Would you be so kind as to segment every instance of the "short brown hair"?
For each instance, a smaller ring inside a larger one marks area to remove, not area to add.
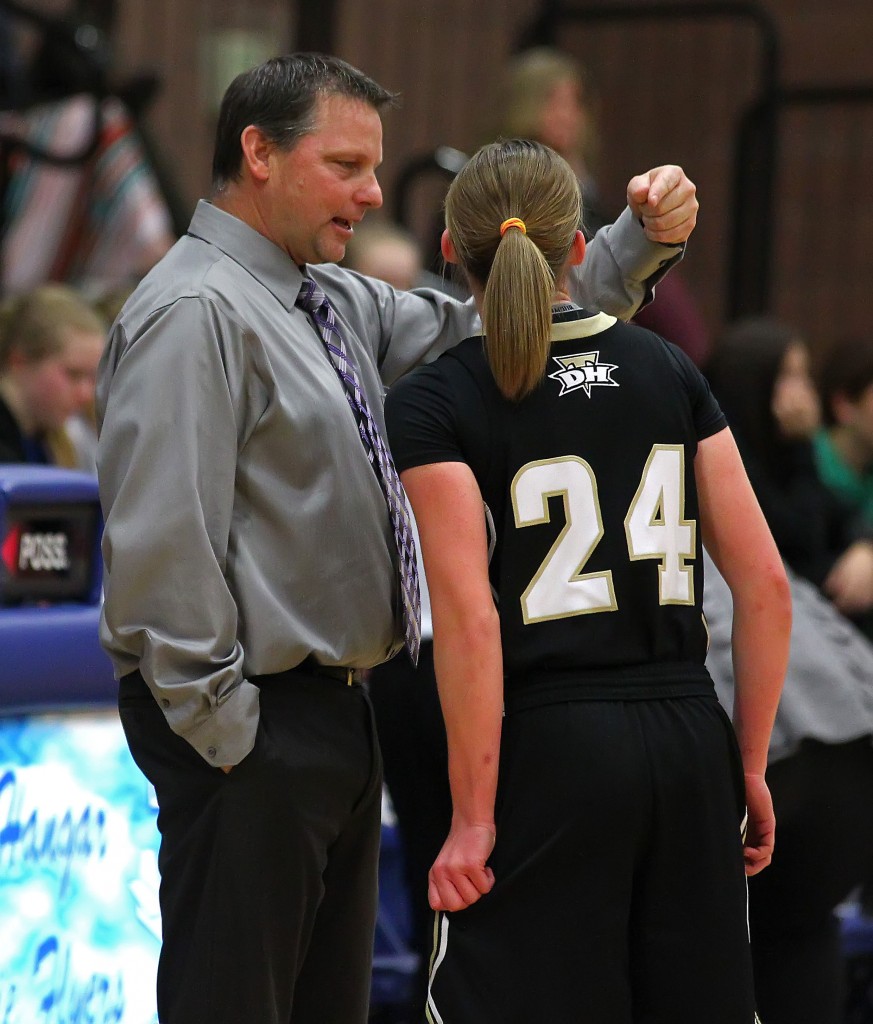
[[[860,336],[841,339],[829,348],[819,365],[818,381],[824,419],[829,426],[837,422],[834,413],[834,401],[839,395],[855,403],[873,382],[873,340]]]
[[[319,95],[341,95],[367,103],[378,111],[395,102],[397,97],[353,66],[338,58],[317,53],[296,53],[272,58],[238,75],[227,88],[222,101],[217,124],[212,169],[212,186],[216,191],[239,177],[242,160],[241,133],[252,124],[283,149],[292,149],[301,136],[313,129],[315,104]]]

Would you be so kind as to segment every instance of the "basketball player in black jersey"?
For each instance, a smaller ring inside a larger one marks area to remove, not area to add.
[[[745,875],[760,871],[771,859],[775,823],[764,774],[769,736],[787,659],[790,607],[785,574],[722,414],[701,375],[681,351],[646,330],[573,306],[562,289],[563,272],[584,257],[578,184],[566,161],[540,144],[512,140],[483,148],[461,171],[447,194],[444,254],[465,269],[486,331],[399,382],[388,395],[387,416],[392,448],[418,521],[433,610],[436,671],[448,738],[453,812],[451,831],[430,873],[429,898],[437,914],[426,1018],[432,1024],[666,1024],[685,1020],[719,1024],[753,1024],[755,1017],[746,921]],[[731,723],[719,704],[706,669],[701,546],[704,542],[733,590],[737,698]]]

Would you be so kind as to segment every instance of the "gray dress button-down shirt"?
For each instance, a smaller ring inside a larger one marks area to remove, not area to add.
[[[113,327],[98,382],[98,467],[105,522],[103,549],[106,571],[101,637],[119,677],[138,668],[173,728],[213,764],[237,764],[253,746],[258,716],[258,690],[247,677],[289,669],[311,654],[324,664],[368,667],[387,659],[399,647],[392,540],[385,499],[366,456],[343,388],[311,320],[295,304],[303,274],[279,247],[235,217],[201,201],[186,234],[140,284]],[[335,265],[307,268],[330,299],[379,428],[383,429],[383,388],[420,361],[431,358],[479,328],[474,308],[438,292],[403,293]],[[677,256],[676,250],[650,244],[627,212],[592,244],[575,291],[589,303],[630,314],[653,282]]]

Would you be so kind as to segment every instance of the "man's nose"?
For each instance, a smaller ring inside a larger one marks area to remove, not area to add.
[[[358,196],[358,201],[371,207],[376,209],[382,206],[383,202],[382,190],[374,173],[362,188]]]

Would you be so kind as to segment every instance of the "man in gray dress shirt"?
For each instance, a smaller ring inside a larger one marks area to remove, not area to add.
[[[157,982],[161,1024],[362,1024],[367,1018],[380,820],[381,766],[368,698],[355,672],[387,660],[404,644],[397,599],[397,556],[385,496],[362,443],[360,428],[314,319],[296,305],[306,274],[327,296],[377,431],[384,431],[381,400],[385,384],[474,331],[473,308],[436,292],[404,293],[337,267],[356,223],[382,200],[374,172],[381,161],[381,109],[394,98],[376,83],[337,59],[300,54],[272,60],[238,77],[225,94],[217,129],[212,200],[199,203],[187,234],[140,284],[115,323],[100,372],[98,469],[104,514],[105,599],[101,635],[120,679],[120,713],[133,755],[155,787],[160,810],[163,944]],[[628,316],[679,254],[696,218],[695,187],[677,167],[663,167],[631,180],[628,211],[592,242],[577,288],[589,304]]]

